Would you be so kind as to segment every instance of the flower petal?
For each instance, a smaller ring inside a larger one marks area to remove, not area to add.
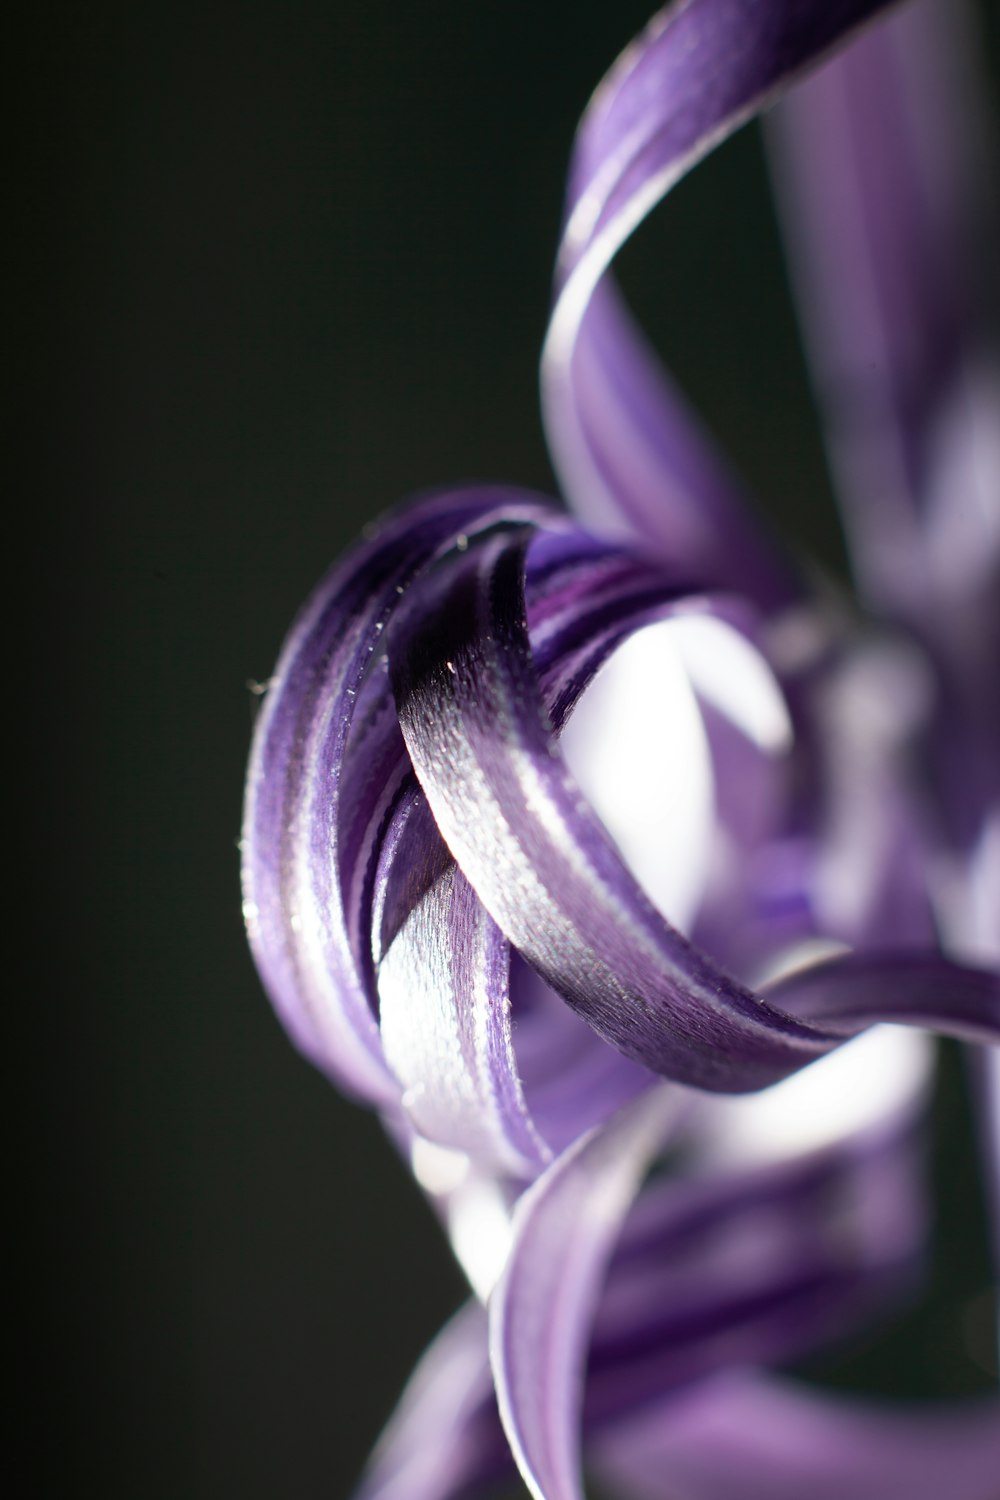
[[[469,1152],[480,1166],[519,1176],[533,1176],[552,1155],[529,1117],[514,1057],[509,992],[510,948],[461,872],[452,864],[435,882],[407,918],[380,965],[378,982],[382,1036],[388,1061],[404,1089],[403,1104],[417,1130],[435,1142]]]
[[[480,489],[433,496],[390,517],[338,565],[319,586],[290,632],[257,722],[248,774],[242,838],[244,913],[257,966],[279,1014],[298,1045],[351,1092],[388,1104],[398,1090],[384,1062],[375,1015],[375,998],[351,929],[356,927],[342,883],[343,765],[359,696],[385,623],[413,578],[449,548],[467,544],[467,533],[513,519],[535,519],[552,514],[543,502],[519,492]],[[375,803],[384,789],[376,782]],[[358,808],[348,812],[357,824]]]
[[[537,1500],[580,1500],[580,1429],[592,1443],[651,1403],[660,1410],[665,1392],[728,1367],[803,1353],[909,1286],[922,1247],[926,1221],[913,1125],[916,1098],[887,1112],[875,1127],[814,1153],[745,1172],[653,1179],[635,1202],[645,1175],[679,1120],[677,1093],[659,1089],[634,1102],[565,1152],[522,1197],[515,1210],[513,1248],[490,1304],[491,1355],[502,1421],[523,1476]]]
[[[509,533],[487,539],[433,579],[390,631],[389,658],[400,721],[411,759],[443,836],[460,867],[495,922],[539,974],[617,1050],[657,1072],[695,1086],[731,1092],[762,1087],[827,1051],[841,1037],[887,1017],[982,1039],[1000,1033],[1000,977],[947,964],[936,956],[854,956],[790,977],[776,991],[784,1010],[748,990],[695,949],[652,907],[576,786],[559,753],[532,662],[523,599],[525,538]]]
[[[617,529],[670,557],[682,557],[698,566],[712,586],[738,586],[766,608],[788,603],[798,593],[791,571],[751,523],[727,473],[654,362],[604,273],[619,247],[656,202],[692,167],[843,36],[884,8],[888,0],[715,0],[690,0],[666,7],[618,62],[596,94],[580,128],[572,167],[564,232],[557,265],[556,299],[543,358],[543,395],[547,433],[565,492],[575,510],[601,529]]]
[[[885,1021],[918,1026],[972,1042],[996,1043],[1000,1037],[1000,974],[961,966],[936,953],[900,953],[847,954],[799,971],[761,990],[768,1000],[800,1017],[815,1017],[824,1025],[850,1036],[872,1023]]]
[[[491,1359],[502,1421],[521,1473],[537,1500],[581,1500],[580,1459],[580,1412],[583,1368],[589,1328],[606,1263],[624,1217],[648,1167],[676,1117],[677,1101],[663,1086],[625,1107],[611,1122],[585,1136],[559,1158],[519,1201],[514,1218],[515,1244],[490,1303]]]

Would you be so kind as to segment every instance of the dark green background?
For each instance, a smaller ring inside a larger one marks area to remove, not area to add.
[[[415,487],[487,477],[552,488],[537,413],[536,373],[571,130],[592,86],[648,14],[641,0],[472,5],[451,0],[208,2],[33,6],[14,53],[14,158],[26,172],[13,201],[13,240],[26,251],[11,286],[22,349],[11,361],[16,436],[27,449],[9,520],[11,702],[17,807],[28,835],[13,872],[27,912],[12,918],[11,1058],[29,1093],[13,1140],[31,1175],[26,1302],[44,1431],[32,1458],[38,1493],[116,1497],[344,1497],[415,1355],[462,1291],[437,1232],[372,1118],[346,1104],[292,1052],[270,1013],[244,948],[236,843],[253,701],[246,682],[268,677],[284,630],[306,591],[367,518]],[[682,187],[625,257],[624,274],[667,355],[787,531],[837,566],[839,552],[753,133],[747,133]]]

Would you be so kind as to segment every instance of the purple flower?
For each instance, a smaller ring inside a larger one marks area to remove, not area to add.
[[[368,1500],[438,1500],[476,1493],[516,1465],[541,1500],[577,1500],[582,1448],[618,1491],[642,1497],[920,1496],[991,1500],[1000,1470],[1000,1406],[906,1413],[833,1403],[765,1373],[870,1316],[919,1276],[927,1219],[918,1140],[928,1062],[918,1027],[986,1047],[1000,1039],[1000,713],[994,664],[1000,644],[1000,381],[971,256],[987,234],[956,7],[921,1],[861,35],[775,113],[772,132],[782,202],[869,627],[844,619],[753,521],[735,483],[643,342],[607,270],[618,248],[659,198],[710,150],[887,5],[867,0],[686,0],[657,17],[596,93],[577,136],[542,375],[546,423],[570,514],[534,494],[482,487],[419,498],[381,522],[322,582],[290,634],[260,716],[248,780],[244,848],[245,913],[260,974],[293,1039],[342,1087],[377,1107],[443,1219],[477,1296],[422,1361],[364,1485]],[[982,1051],[983,1120],[996,1128],[997,1052]],[[996,1184],[1000,1144],[987,1133],[986,1170]]]

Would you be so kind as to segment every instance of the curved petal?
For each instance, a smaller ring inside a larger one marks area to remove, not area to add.
[[[676,1116],[677,1098],[662,1086],[627,1106],[611,1122],[579,1140],[521,1197],[514,1215],[514,1244],[502,1277],[490,1301],[491,1358],[501,1418],[521,1473],[537,1500],[580,1500],[580,1411],[583,1367],[589,1327],[606,1264],[621,1224],[651,1162]]]
[[[437,585],[433,602],[423,590],[418,607],[389,632],[389,654],[397,705],[407,748],[443,836],[488,911],[533,968],[614,1045],[646,1066],[708,1087],[760,1086],[823,1051],[830,1042],[807,1027],[767,1015],[749,993],[719,973],[657,914],[631,877],[602,826],[583,802],[557,750],[532,665],[523,609],[523,539],[497,538],[468,553]]]
[[[478,1168],[524,1177],[535,1175],[553,1153],[653,1081],[652,1075],[631,1067],[590,1032],[569,1036],[576,1021],[554,994],[543,1004],[536,980],[531,1003],[524,1004],[530,985],[509,946],[452,860],[410,771],[384,819],[377,863],[368,875],[382,1042],[390,1065],[403,1090],[403,1105],[417,1131],[436,1144],[457,1148],[474,1157]],[[675,593],[648,565],[575,529],[562,526],[532,532],[529,579],[543,690],[559,725],[569,716],[594,673],[626,633],[662,612]],[[364,780],[371,780],[380,759],[363,741],[357,752]],[[515,1054],[510,986],[512,960],[519,985],[518,1043]],[[380,803],[388,803],[394,782],[383,776],[387,789]],[[531,1111],[522,1077],[530,1084]],[[549,1063],[541,1077],[541,1054]]]
[[[846,1036],[874,1023],[885,1021],[918,1026],[973,1042],[996,1043],[1000,1037],[1000,974],[960,966],[935,953],[893,953],[847,954],[800,971],[762,990],[770,1001],[798,1016],[817,1017],[825,1027],[840,1029]]]
[[[468,1152],[481,1166],[520,1176],[533,1176],[552,1156],[529,1117],[514,1057],[509,996],[510,954],[508,945],[461,872],[452,864],[426,893],[407,918],[380,965],[378,981],[382,1037],[388,1061],[404,1089],[403,1104],[417,1130],[432,1141]]]
[[[491,1354],[501,1416],[518,1465],[536,1500],[580,1500],[580,1430],[591,1444],[644,1407],[662,1408],[665,1393],[728,1367],[798,1354],[833,1336],[909,1287],[922,1248],[926,1221],[913,1124],[917,1099],[889,1110],[877,1126],[817,1152],[746,1172],[652,1179],[636,1202],[642,1181],[677,1121],[677,1094],[662,1089],[647,1094],[565,1152],[522,1197],[515,1209],[513,1246],[490,1304]]]
[[[332,570],[313,595],[289,634],[257,722],[248,772],[242,841],[244,912],[256,964],[278,1012],[297,1044],[347,1089],[380,1103],[390,1103],[397,1090],[382,1056],[369,977],[361,971],[341,875],[343,763],[359,695],[386,622],[415,576],[449,548],[464,546],[478,529],[552,515],[545,503],[519,492],[479,489],[432,496],[389,517]]]
[[[883,1017],[929,1025],[957,1035],[995,1038],[1000,1030],[1000,977],[928,956],[858,955],[794,975],[776,991],[783,1010],[733,980],[676,932],[650,904],[567,771],[555,741],[533,666],[523,604],[524,538],[507,534],[486,539],[433,581],[389,632],[389,658],[400,721],[410,756],[439,827],[458,864],[498,926],[537,972],[617,1050],[657,1072],[695,1086],[732,1092],[764,1086],[822,1054],[843,1037]]]
[[[777,0],[765,6],[750,0],[689,0],[666,7],[620,59],[596,94],[580,128],[573,162],[564,231],[557,265],[556,298],[543,358],[543,399],[550,446],[569,501],[590,523],[640,536],[644,545],[697,564],[712,586],[738,585],[766,608],[788,603],[798,592],[788,569],[747,518],[731,482],[666,380],[660,376],[612,286],[602,278],[615,253],[652,206],[695,164],[850,31],[885,8],[886,0]]]

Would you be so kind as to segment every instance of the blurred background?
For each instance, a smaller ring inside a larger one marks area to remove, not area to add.
[[[32,1097],[17,1118],[36,1198],[27,1218],[28,1298],[47,1436],[34,1460],[39,1494],[163,1497],[345,1497],[416,1355],[463,1292],[437,1229],[373,1119],[344,1101],[293,1052],[272,1016],[246,952],[240,916],[237,840],[254,696],[306,591],[367,520],[414,488],[482,477],[553,489],[538,416],[536,374],[573,125],[601,74],[648,17],[648,0],[516,0],[484,7],[453,0],[259,0],[110,4],[32,6],[14,55],[16,165],[26,168],[13,238],[31,242],[12,287],[23,352],[10,359],[27,464],[13,504],[36,546],[8,552],[17,610],[12,636],[19,807],[29,836],[14,873],[27,910],[16,922],[12,1055]],[[680,188],[623,256],[623,280],[665,354],[778,523],[834,573],[843,565],[754,131],[747,131]],[[981,7],[996,74],[998,16]]]

